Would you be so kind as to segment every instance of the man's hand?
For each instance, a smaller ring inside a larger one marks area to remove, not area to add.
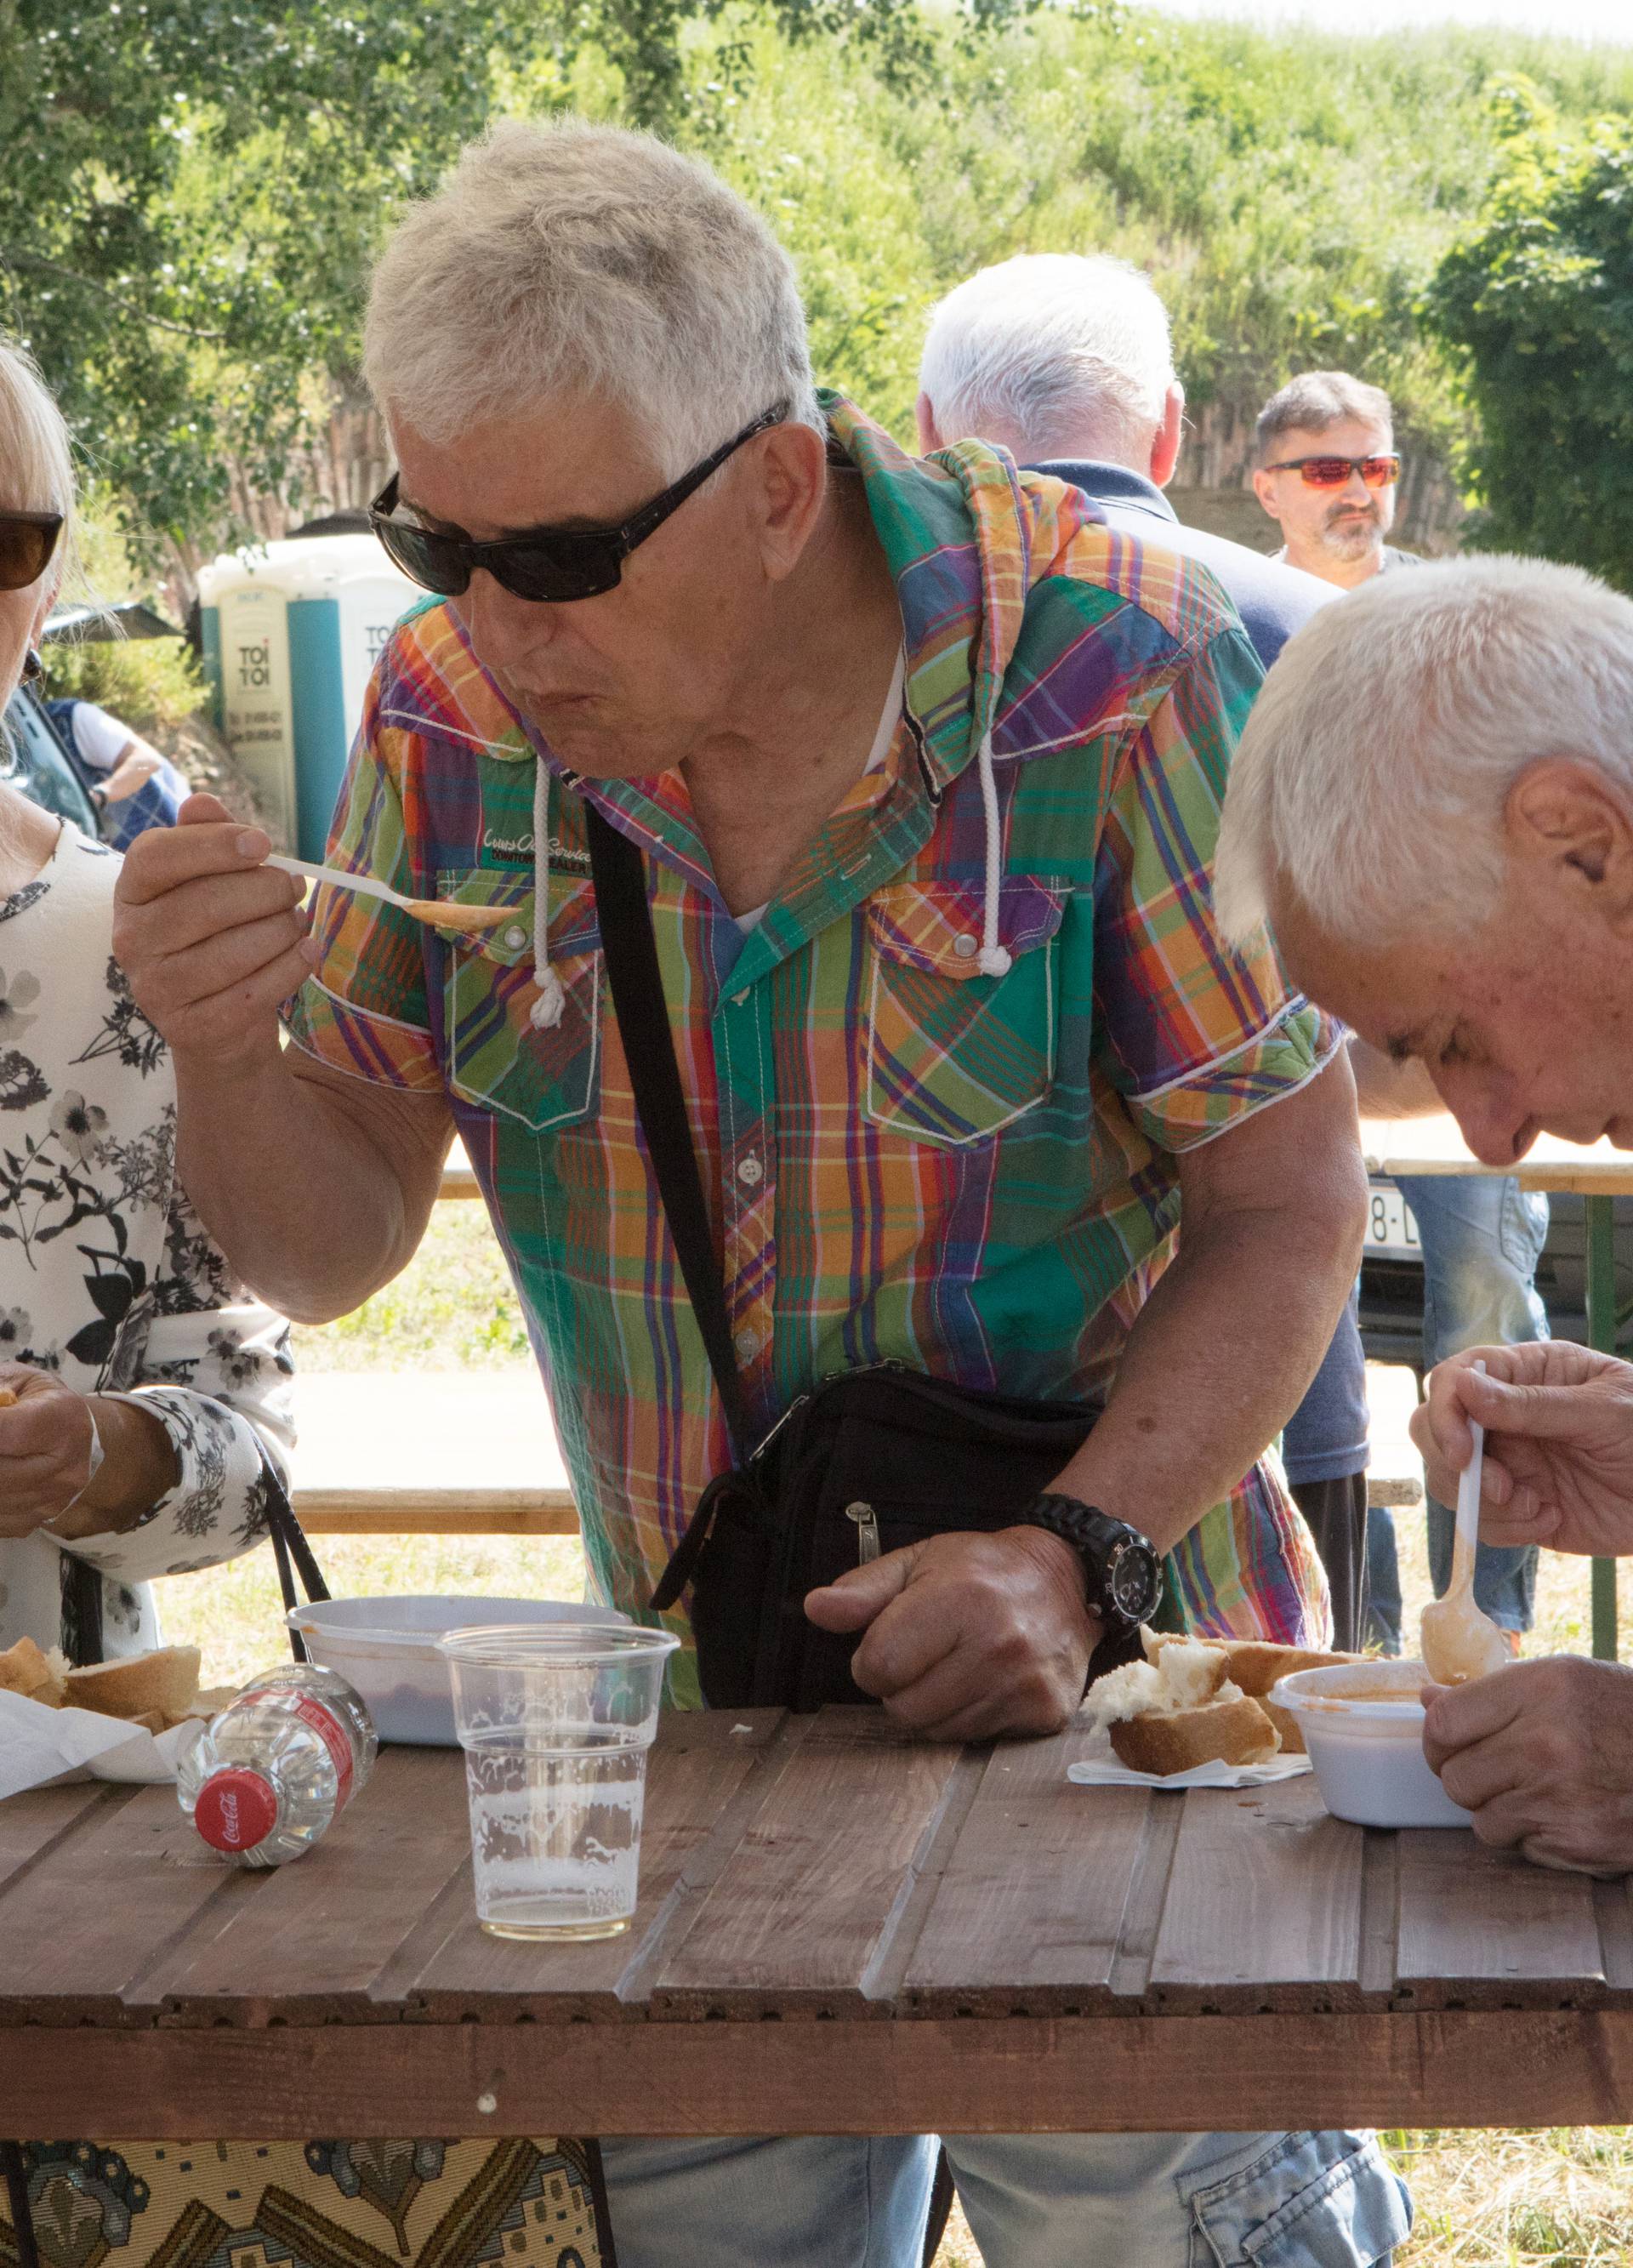
[[[1427,1381],[1427,1398],[1412,1417],[1410,1433],[1424,1459],[1428,1491],[1443,1504],[1455,1502],[1459,1476],[1473,1453],[1472,1418],[1487,1428],[1482,1489],[1481,1539],[1494,1545],[1543,1544],[1563,1552],[1614,1557],[1633,1549],[1633,1366],[1567,1342],[1550,1342],[1471,1349],[1437,1366]],[[1481,1360],[1488,1370],[1483,1379],[1472,1367]]]
[[[817,1626],[834,1632],[867,1631],[853,1659],[852,1672],[860,1689],[881,1700],[894,1720],[924,1737],[953,1741],[1040,1735],[1060,1730],[1080,1701],[1100,1624],[1085,1606],[1082,1565],[1067,1543],[1042,1529],[1019,1526],[992,1534],[957,1531],[886,1555],[807,1594],[805,1611]]]
[[[211,795],[193,795],[182,805],[175,828],[149,830],[129,850],[116,888],[113,946],[140,1007],[180,1060],[188,1057],[223,1070],[276,1052],[277,1008],[305,980],[316,956],[298,908],[305,887],[299,880],[261,864],[271,846],[263,831],[239,821]]]
[[[1474,1831],[1483,1842],[1517,1849],[1536,1864],[1611,1877],[1633,1871],[1633,1669],[1578,1657],[1560,1656],[1508,1668],[1456,1689],[1436,1689],[1429,1699],[1423,1751],[1450,1795],[1474,1813]]]

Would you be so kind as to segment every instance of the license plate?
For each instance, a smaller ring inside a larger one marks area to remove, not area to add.
[[[1374,1184],[1370,1189],[1365,1248],[1372,1253],[1422,1260],[1422,1249],[1417,1224],[1402,1195],[1396,1189]]]

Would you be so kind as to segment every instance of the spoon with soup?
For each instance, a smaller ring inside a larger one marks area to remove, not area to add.
[[[1460,1685],[1506,1666],[1512,1659],[1504,1633],[1475,1604],[1474,1584],[1483,1457],[1484,1427],[1470,1420],[1475,1451],[1460,1478],[1452,1577],[1445,1594],[1424,1609],[1421,1622],[1420,1653],[1431,1677],[1437,1685]],[[1483,1376],[1483,1361],[1474,1366]]]

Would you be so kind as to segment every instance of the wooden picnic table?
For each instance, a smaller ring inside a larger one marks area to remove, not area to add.
[[[166,2139],[550,2133],[1117,2130],[1622,2123],[1633,2117],[1633,1922],[1627,1886],[1532,1867],[1455,1831],[1366,1832],[1328,1817],[1310,1777],[1256,1791],[1178,1793],[1070,1785],[1064,1771],[1091,1734],[988,1748],[912,1743],[864,1708],[803,1718],[721,1712],[667,1719],[651,1761],[639,1914],[623,1939],[553,1948],[494,1940],[474,1920],[461,1758],[447,1750],[388,1749],[365,1791],[312,1855],[271,1874],[225,1869],[196,1843],[169,1789],[42,1789],[0,1805],[0,2135]]]
[[[1633,1153],[1616,1149],[1607,1140],[1580,1146],[1548,1135],[1540,1136],[1517,1167],[1489,1167],[1474,1157],[1449,1113],[1396,1120],[1363,1118],[1360,1140],[1369,1173],[1386,1175],[1513,1174],[1523,1189],[1547,1194],[1579,1194],[1584,1199],[1587,1344],[1599,1351],[1616,1353],[1620,1325],[1615,1275],[1614,1198],[1633,1193]],[[1596,1657],[1615,1660],[1618,1652],[1617,1561],[1604,1557],[1591,1562],[1592,1649]]]

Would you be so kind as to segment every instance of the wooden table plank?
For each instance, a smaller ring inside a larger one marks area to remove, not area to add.
[[[45,1861],[59,1844],[83,1829],[95,1813],[112,1808],[129,1798],[129,1789],[114,1790],[101,1784],[85,1782],[62,1786],[32,1790],[0,1802],[0,1894],[26,1871]]]
[[[143,1976],[164,1962],[209,1909],[253,1898],[258,1883],[243,1871],[225,1866],[203,1845],[179,1808],[173,1786],[139,1787],[123,1802],[104,1800],[86,1812],[83,1825],[0,1897],[0,1946],[28,1948],[26,1962],[5,1962],[4,2022],[122,2022],[134,2021],[125,1996],[138,1993]]]
[[[550,2020],[639,2014],[649,1976],[665,1948],[679,1941],[769,1783],[813,1727],[813,1719],[785,1719],[779,1711],[687,1712],[665,1719],[649,1769],[637,1910],[629,1932],[617,1939],[555,1947],[497,1940],[480,1930],[468,1883],[468,1837],[462,1833],[463,1887],[443,1902],[423,1940],[406,1947],[394,1984],[416,2016],[441,2021],[523,2015]]]
[[[1397,1987],[1420,2006],[1482,2006],[1521,1999],[1554,2004],[1572,1985],[1602,1983],[1605,1972],[1591,1877],[1534,1867],[1519,1856],[1483,1845],[1467,1830],[1404,1832],[1398,1839],[1399,1911]]]
[[[929,1857],[962,1752],[958,1746],[912,1741],[892,1726],[880,1710],[826,1709],[806,1732],[787,1768],[776,1776],[682,1940],[657,1970],[651,1988],[653,2008],[692,2014],[772,2009],[780,2014],[863,2013],[874,2004],[868,1989],[869,1971],[889,1959],[891,1942],[913,1895],[917,1869]]]
[[[320,2026],[126,2032],[68,2027],[31,2033],[26,2054],[0,2056],[0,2132],[24,2135],[108,2131],[162,2138],[429,2134],[850,2132],[1214,2130],[1224,2114],[1239,2128],[1594,2124],[1633,2122],[1633,2011],[1498,2010],[1345,2014],[886,2020],[879,2021]]]
[[[263,2023],[275,2011],[284,2022],[401,2014],[401,2002],[375,1997],[372,1989],[452,1878],[469,1886],[464,1763],[458,1750],[386,1748],[366,1786],[309,1854],[261,1879],[254,1900],[236,1899],[224,1905],[213,1932],[202,1921],[146,1971],[132,1999],[166,2004],[185,2021]]]
[[[1356,2006],[1359,1998],[1363,1831],[1328,1815],[1312,1775],[1255,1789],[1203,1791],[1187,1800],[1151,1971],[1151,1986],[1168,2006],[1195,2009],[1308,2006],[1313,1985],[1325,2004]]]
[[[1098,1744],[1094,1734],[1073,1728],[1058,1742],[1004,1744],[993,1749],[907,1968],[907,2002],[918,2012],[980,2014],[1085,2007],[1109,1998],[1111,1971],[1150,1819],[1152,1800],[1146,1791],[1078,1786],[1066,1778],[1067,1765]]]

